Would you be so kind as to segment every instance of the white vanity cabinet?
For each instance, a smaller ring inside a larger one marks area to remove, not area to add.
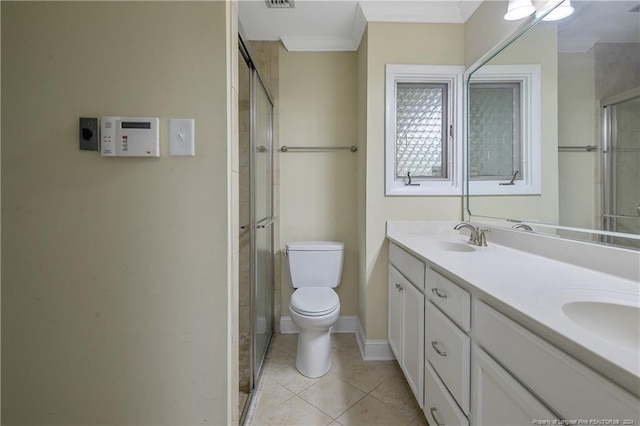
[[[467,425],[470,410],[470,371],[471,341],[467,333],[470,329],[470,294],[431,268],[427,268],[426,273],[425,336],[425,398],[424,413],[430,424]]]
[[[418,255],[420,259],[391,242],[389,276],[389,342],[430,425],[482,425],[581,424],[640,424],[640,398],[612,380],[621,380],[601,364],[583,359],[571,351],[575,341],[570,334],[562,335],[560,330],[536,320],[535,315],[510,303],[508,297],[495,297],[504,294],[513,298],[520,289],[505,279],[504,271],[494,274],[494,270],[504,264],[501,258],[499,263],[490,255],[503,251],[521,266],[527,264],[527,255],[519,251],[507,252],[501,247],[483,252],[485,262],[495,262],[490,268],[476,275],[475,269],[484,267],[483,261],[460,262],[462,255],[437,253],[437,244],[426,244],[411,236],[404,243],[401,238],[395,240]],[[528,294],[536,294],[531,290],[544,285],[543,281],[529,282]],[[570,269],[574,273],[588,280],[590,276],[580,269]],[[561,268],[555,260],[551,267]],[[530,269],[529,274],[536,274],[538,270]]]
[[[389,287],[388,332],[389,344],[421,408],[423,404],[424,380],[424,293],[424,281],[425,265],[420,261],[395,245],[390,244]]]

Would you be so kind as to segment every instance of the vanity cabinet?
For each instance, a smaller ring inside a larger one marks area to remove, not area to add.
[[[389,320],[388,333],[390,346],[402,370],[413,393],[421,408],[423,404],[424,380],[424,302],[424,275],[425,267],[422,262],[392,244],[390,248],[390,257],[388,289],[389,301],[388,316]]]
[[[391,242],[389,274],[389,343],[430,425],[492,425],[569,424],[640,424],[640,399],[522,325],[528,319],[517,312],[508,316],[497,310],[500,306],[486,303],[486,294],[471,282],[458,280],[453,273],[429,262],[428,257],[422,262]]]

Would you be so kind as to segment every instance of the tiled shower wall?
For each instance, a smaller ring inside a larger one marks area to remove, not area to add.
[[[596,80],[595,85],[597,99],[615,95],[630,89],[640,86],[640,43],[598,43],[594,46],[595,64],[595,76]]]

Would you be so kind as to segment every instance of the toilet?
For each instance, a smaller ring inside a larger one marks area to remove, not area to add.
[[[290,242],[286,247],[291,280],[294,291],[290,300],[289,309],[292,320],[299,330],[296,360],[296,366],[299,372],[305,376],[312,378],[321,377],[331,369],[331,328],[338,319],[340,311],[340,303],[338,295],[334,290],[340,283],[343,268],[344,246],[343,242],[312,241],[310,242]]]

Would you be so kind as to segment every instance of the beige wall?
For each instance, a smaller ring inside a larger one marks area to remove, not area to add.
[[[341,304],[341,315],[358,315],[358,258],[357,177],[358,159],[362,152],[337,151],[333,152],[300,152],[276,153],[279,157],[281,243],[277,255],[281,255],[287,242],[311,240],[337,240],[345,243],[345,257],[342,281],[337,289]],[[279,90],[280,144],[291,146],[342,146],[357,145],[358,95],[357,66],[357,54],[353,52],[302,53],[288,52],[282,47],[279,54]],[[282,262],[281,315],[289,316],[288,308],[292,287],[286,262]]]
[[[461,217],[461,197],[385,197],[384,178],[385,139],[384,135],[385,109],[384,89],[385,85],[385,64],[463,65],[464,59],[464,37],[463,24],[409,24],[369,23],[366,38],[367,83],[366,104],[366,150],[358,155],[366,155],[366,207],[365,216],[357,219],[366,223],[365,242],[359,249],[364,252],[364,274],[361,278],[361,291],[365,289],[365,316],[360,318],[367,340],[385,339],[387,335],[387,296],[388,250],[385,238],[385,225],[387,220],[428,220],[457,219]]]
[[[595,95],[594,52],[590,50],[585,53],[560,53],[558,61],[558,145],[600,145],[598,135],[599,106]],[[597,173],[599,155],[594,153],[567,151],[558,153],[559,175],[559,220],[561,225],[583,228],[594,228],[599,226],[596,222],[598,211],[596,198],[600,191],[599,180]]]
[[[507,21],[502,18],[506,11],[507,1],[493,1],[489,0],[482,3],[468,20],[464,23],[464,63],[467,68],[472,65],[497,44],[511,34],[523,21]]]
[[[229,89],[233,38],[233,16],[226,2],[2,2],[2,111],[5,119],[2,129],[2,267],[2,332],[4,339],[2,354],[2,423],[56,424],[227,424],[232,417],[228,410],[238,402],[229,398],[232,379],[234,321],[230,313],[233,303],[231,270],[238,257],[230,258],[228,247],[233,246],[228,205],[238,180],[228,173],[231,155],[228,148],[233,95]],[[161,119],[161,159],[103,158],[97,153],[77,150],[78,116],[112,115],[157,116]],[[167,119],[193,117],[196,122],[196,158],[168,157]]]

